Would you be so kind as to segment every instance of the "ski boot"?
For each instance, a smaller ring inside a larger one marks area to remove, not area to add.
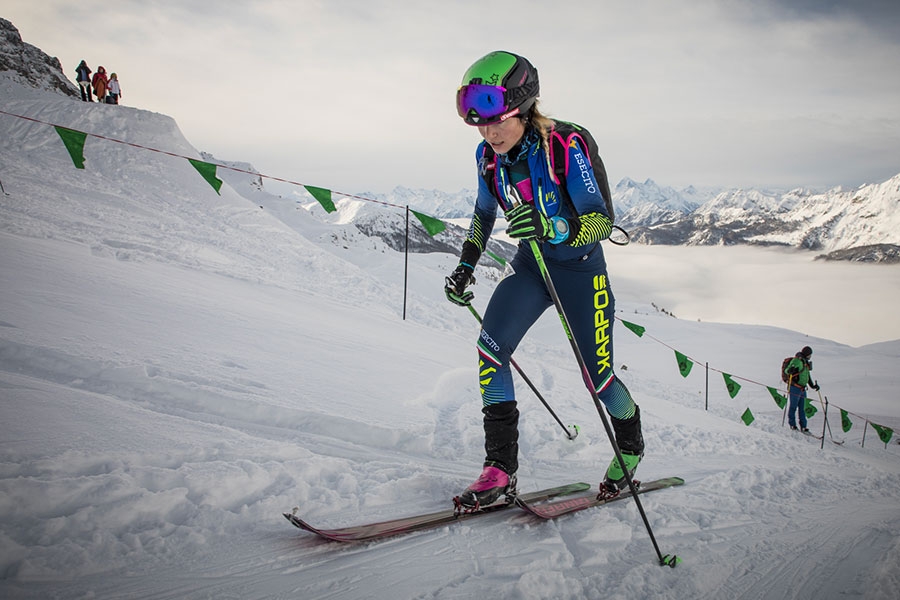
[[[516,474],[508,474],[498,467],[490,465],[485,467],[477,480],[467,487],[465,491],[454,499],[454,503],[458,512],[473,512],[497,502],[501,495],[506,494],[505,502],[510,503],[514,501],[516,494],[516,485],[517,481]]]
[[[618,496],[621,490],[628,486],[626,475],[626,470],[630,479],[633,475],[644,454],[644,443],[641,429],[640,408],[635,404],[635,411],[632,417],[625,419],[612,418],[611,422],[615,435],[616,441],[624,462],[624,466],[620,465],[615,456],[607,470],[604,480],[599,487],[598,499],[610,499]]]
[[[598,499],[607,500],[614,498],[619,495],[620,491],[628,486],[625,470],[621,466],[615,456],[607,470],[604,480],[599,487]],[[623,450],[621,453],[629,478],[632,478],[636,487],[639,485],[639,481],[633,480],[633,476],[644,453],[637,454],[633,454]]]

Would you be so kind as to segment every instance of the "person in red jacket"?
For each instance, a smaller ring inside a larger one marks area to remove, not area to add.
[[[92,84],[96,98],[100,102],[104,102],[108,89],[108,78],[104,66],[98,66],[97,71],[94,75],[92,80]]]

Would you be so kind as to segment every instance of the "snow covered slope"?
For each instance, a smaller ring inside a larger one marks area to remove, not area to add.
[[[219,196],[185,160],[89,138],[85,170],[76,170],[52,127],[0,115],[0,245],[0,596],[7,598],[569,598],[895,598],[900,587],[900,446],[879,444],[870,428],[863,448],[861,422],[845,435],[831,419],[836,445],[789,434],[764,386],[750,383],[732,400],[711,372],[709,410],[705,410],[703,369],[698,364],[686,380],[678,374],[670,348],[616,326],[616,365],[643,409],[647,449],[640,477],[683,476],[687,485],[645,497],[644,504],[661,550],[684,558],[677,569],[660,568],[632,501],[543,523],[517,512],[377,543],[348,547],[322,542],[290,526],[280,514],[296,506],[315,524],[338,526],[441,508],[480,471],[482,437],[474,345],[478,325],[467,311],[445,302],[441,287],[457,257],[440,253],[410,256],[409,317],[401,319],[404,257],[354,227],[265,192],[251,175],[227,175]],[[730,373],[773,386],[780,357],[804,343],[814,344],[817,371],[831,400],[886,425],[899,427],[897,341],[855,349],[778,328],[678,321],[628,293],[619,293],[619,317],[645,325],[652,336]],[[609,446],[554,314],[534,326],[515,356],[566,423],[579,423],[582,435],[569,442],[537,400],[521,385],[521,490],[576,480],[596,483],[610,458]],[[5,81],[0,82],[3,110],[200,158],[169,117],[121,106],[89,105]],[[486,276],[475,286],[477,308],[482,311],[494,283]],[[738,418],[749,405],[758,419],[748,428]]]

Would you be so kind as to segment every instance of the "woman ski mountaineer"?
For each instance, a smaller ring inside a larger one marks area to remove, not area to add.
[[[475,126],[484,139],[475,151],[480,175],[474,212],[457,268],[446,279],[445,292],[450,302],[467,307],[475,295],[465,288],[474,282],[473,271],[485,248],[500,208],[506,213],[509,236],[521,240],[511,266],[515,272],[498,283],[485,312],[477,345],[486,455],[481,475],[457,499],[466,510],[494,503],[502,494],[515,495],[518,460],[518,412],[510,366],[510,357],[529,328],[553,304],[529,241],[537,240],[577,344],[590,369],[590,380],[611,418],[615,436],[629,474],[635,472],[644,450],[639,409],[625,386],[613,372],[612,343],[614,300],[608,281],[605,260],[600,242],[610,236],[612,224],[606,202],[609,190],[602,164],[592,165],[582,129],[547,118],[538,109],[539,84],[537,71],[525,57],[498,50],[479,59],[466,71],[456,97],[458,113],[468,125]],[[614,457],[599,488],[602,495],[612,496],[628,484],[622,467]],[[564,142],[565,162],[564,181],[557,181],[550,144]],[[601,186],[594,171],[603,172]]]

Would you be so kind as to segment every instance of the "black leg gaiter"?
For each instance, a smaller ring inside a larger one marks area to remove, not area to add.
[[[484,416],[485,446],[486,455],[485,466],[495,466],[510,474],[516,473],[518,466],[518,422],[519,414],[516,401],[509,401],[487,406],[482,409]]]
[[[635,413],[630,419],[621,419],[611,418],[611,424],[615,434],[616,441],[621,451],[636,455],[641,455],[644,450],[644,443],[642,435],[640,417],[640,409],[636,404],[635,409]]]

